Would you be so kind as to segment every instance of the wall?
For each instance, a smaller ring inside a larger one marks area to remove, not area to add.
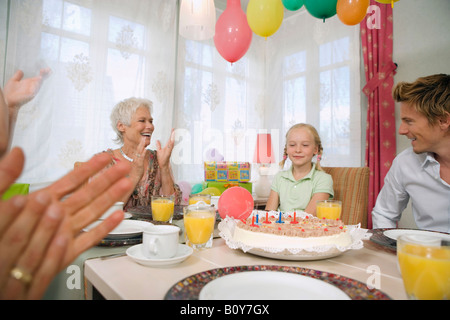
[[[450,0],[434,0],[430,1],[416,0],[402,0],[395,3],[394,8],[394,44],[393,61],[398,64],[398,68],[397,73],[394,78],[395,83],[402,81],[413,81],[419,77],[439,73],[443,73],[450,74]],[[409,206],[403,216],[399,226],[402,227],[414,227],[415,225]],[[397,154],[410,146],[409,140],[403,136],[397,135]],[[399,107],[397,104],[396,109],[396,120],[397,130],[400,124]]]

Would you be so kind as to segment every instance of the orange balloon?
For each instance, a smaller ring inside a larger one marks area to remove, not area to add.
[[[347,25],[354,25],[358,24],[363,20],[365,16],[371,0],[338,0],[336,7],[336,11],[337,15],[341,22]]]

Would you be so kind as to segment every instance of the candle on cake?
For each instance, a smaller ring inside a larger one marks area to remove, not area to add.
[[[298,221],[296,221],[296,213],[295,209],[293,215],[294,216],[293,220],[289,223],[293,224],[298,224]]]
[[[260,227],[256,224],[255,223],[255,215],[253,215],[252,218],[252,224],[249,226],[256,227]]]
[[[280,223],[280,224],[284,223],[282,220],[282,213],[280,210],[279,214],[279,218],[277,222],[276,220],[276,223]]]
[[[268,224],[272,223],[269,221],[268,212],[266,212],[266,217],[264,222],[262,223]]]

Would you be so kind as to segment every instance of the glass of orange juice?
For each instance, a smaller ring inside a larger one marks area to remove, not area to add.
[[[437,236],[433,236],[413,234],[404,234],[397,238],[397,253],[399,265],[408,299],[431,300],[450,300],[450,244]]]
[[[184,211],[184,221],[186,244],[196,249],[210,248],[212,244],[213,233],[215,224],[215,211],[214,207],[209,205],[202,201],[195,204],[187,206]]]
[[[173,215],[174,211],[174,195],[170,196],[152,196],[151,201],[152,216],[154,221],[168,222],[172,222]]]
[[[191,205],[201,201],[205,202],[207,204],[211,204],[211,195],[209,194],[190,194],[189,197],[189,205]]]
[[[321,201],[317,201],[316,208],[316,214],[319,219],[325,218],[326,219],[331,219],[335,220],[340,218],[342,209],[342,202],[338,200],[323,200]]]

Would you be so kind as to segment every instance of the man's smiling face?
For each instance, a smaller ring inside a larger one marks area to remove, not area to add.
[[[400,106],[401,108],[401,123],[399,129],[399,134],[404,135],[411,140],[411,144],[415,153],[431,152],[435,152],[437,148],[442,141],[443,137],[443,133],[438,124],[434,125],[431,125],[426,117],[422,114],[415,110],[415,108],[408,103],[402,102]]]

